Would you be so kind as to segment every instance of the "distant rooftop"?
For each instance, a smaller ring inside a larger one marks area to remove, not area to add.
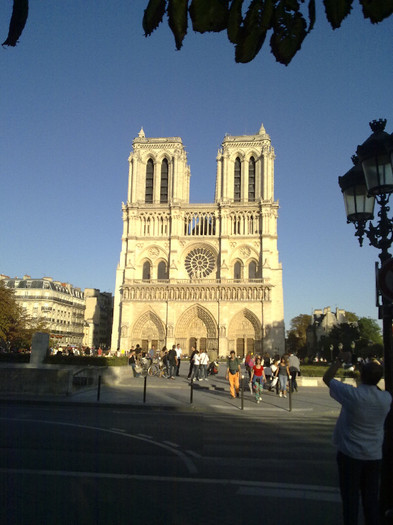
[[[72,284],[55,281],[51,278],[47,277],[36,279],[26,275],[22,278],[10,278],[1,274],[0,278],[4,281],[6,286],[9,288],[17,290],[22,289],[44,289],[56,291],[62,293],[84,299],[84,294],[80,288],[76,288],[71,285]]]

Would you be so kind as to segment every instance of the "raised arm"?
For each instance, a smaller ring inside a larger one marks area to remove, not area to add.
[[[345,362],[350,362],[351,360],[351,352],[340,352],[337,356],[335,361],[332,362],[330,366],[326,371],[323,377],[323,381],[328,387],[330,383],[334,378],[338,370],[342,365]]]

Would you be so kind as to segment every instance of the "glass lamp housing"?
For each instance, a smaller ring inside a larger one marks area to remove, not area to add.
[[[357,150],[357,154],[362,165],[369,195],[374,195],[389,194],[393,192],[393,177],[392,156],[388,150],[388,142],[391,137],[384,130],[386,123],[386,119],[371,121],[370,126],[373,133],[363,144],[358,146]]]
[[[343,176],[339,178],[339,184],[343,194],[346,213],[348,222],[355,222],[372,220],[374,217],[374,210],[375,198],[373,195],[369,196],[362,167],[358,163]]]

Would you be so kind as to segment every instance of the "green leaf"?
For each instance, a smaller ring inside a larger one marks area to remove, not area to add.
[[[166,0],[150,0],[147,7],[144,12],[143,21],[143,27],[145,34],[145,36],[149,36],[158,26],[162,22],[165,11],[166,5]]]
[[[2,45],[15,47],[22,33],[26,23],[28,15],[28,0],[14,0],[13,5],[13,9],[10,23],[9,28],[9,32],[7,38]]]
[[[193,25],[193,29],[198,32],[202,33],[209,31],[219,32],[227,28],[229,9],[229,0],[192,0],[189,10],[190,15]]]
[[[340,27],[342,22],[350,12],[352,8],[352,4],[353,0],[324,0],[325,12],[328,20],[333,29],[336,29]]]
[[[168,7],[167,9],[169,26],[173,33],[175,38],[176,46],[178,50],[182,47],[182,43],[187,31],[188,22],[187,18],[188,14],[188,0],[168,0]]]
[[[236,62],[245,63],[252,61],[260,50],[265,40],[267,31],[271,29],[274,11],[274,4],[273,0],[253,0],[250,5],[244,20],[243,26],[239,35],[238,41],[236,45],[235,56]]]
[[[288,66],[293,57],[301,47],[303,41],[307,34],[307,25],[303,15],[299,12],[288,12],[284,1],[276,9],[274,24],[274,31],[270,41],[271,49],[273,54],[278,62]]]
[[[391,15],[393,12],[393,0],[360,0],[360,4],[362,5],[363,9],[363,14],[365,18],[369,18],[372,23],[376,23],[380,22]]]
[[[230,8],[229,13],[227,31],[228,38],[231,43],[236,44],[240,37],[242,26],[243,21],[242,10],[243,0],[233,0]]]

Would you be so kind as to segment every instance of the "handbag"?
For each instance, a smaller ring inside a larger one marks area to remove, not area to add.
[[[276,377],[278,376],[274,377],[271,383],[271,387],[275,387],[278,381],[278,377]]]

